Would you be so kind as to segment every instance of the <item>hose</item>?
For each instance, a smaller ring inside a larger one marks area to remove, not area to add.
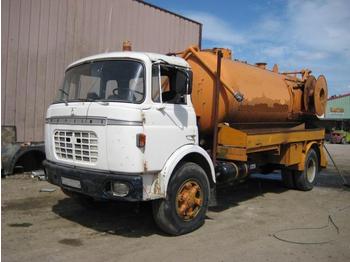
[[[324,146],[324,147],[328,155],[337,171],[338,175],[342,178],[343,182],[343,186],[348,187],[350,187],[350,185],[345,178],[341,173],[335,162],[330,153],[325,145]]]

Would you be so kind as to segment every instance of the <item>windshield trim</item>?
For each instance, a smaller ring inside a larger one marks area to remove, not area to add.
[[[146,79],[147,77],[146,66],[144,61],[139,59],[129,58],[101,58],[103,59],[98,59],[86,61],[70,67],[65,70],[65,74],[70,70],[79,66],[86,64],[90,64],[95,62],[106,61],[135,61],[141,64],[144,72],[143,84],[144,88],[143,87],[144,91],[143,99],[138,102],[132,102],[123,100],[103,99],[94,99],[96,100],[90,99],[70,99],[65,100],[61,99],[60,100],[56,100],[51,104],[56,104],[80,102],[90,102],[88,103],[95,102],[114,102],[132,104],[141,104],[145,102],[147,94]]]

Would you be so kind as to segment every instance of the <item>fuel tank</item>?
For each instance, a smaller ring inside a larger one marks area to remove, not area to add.
[[[201,50],[197,47],[191,47],[180,54],[189,63],[192,68],[193,74],[193,81],[192,100],[197,116],[200,133],[208,133],[212,132],[214,125],[214,107],[217,106],[218,122],[239,123],[270,122],[275,122],[298,121],[303,119],[303,116],[320,116],[324,114],[327,97],[327,84],[324,76],[320,76],[317,80],[311,75],[311,71],[306,69],[299,72],[283,73],[279,73],[276,65],[272,71],[266,69],[265,64],[261,63],[254,65],[231,59],[231,50],[218,48],[207,50]],[[220,80],[221,84],[218,101],[214,101],[216,84],[217,58],[219,51],[222,55]]]

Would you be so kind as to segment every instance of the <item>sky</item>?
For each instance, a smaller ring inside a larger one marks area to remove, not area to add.
[[[215,1],[203,0],[199,1],[177,0],[145,0],[150,3],[190,18],[203,24],[202,48],[223,47],[232,49],[234,58],[252,63],[259,62],[267,62],[270,69],[277,62],[280,71],[292,71],[304,68],[311,69],[316,78],[321,74],[326,75],[329,91],[329,96],[350,93],[350,0],[248,0]]]

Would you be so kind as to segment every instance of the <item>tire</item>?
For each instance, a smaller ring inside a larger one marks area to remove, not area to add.
[[[71,198],[77,203],[83,207],[88,209],[95,208],[98,206],[96,201],[91,197],[80,194],[63,188],[61,188],[62,192],[66,195]]]
[[[283,168],[281,172],[282,181],[284,186],[289,189],[295,189],[294,176],[294,170],[289,169],[287,168]]]
[[[310,149],[307,154],[305,159],[304,170],[305,171],[300,171],[294,170],[294,180],[296,189],[303,191],[308,191],[312,189],[316,183],[317,177],[319,170],[319,160],[317,155],[314,149]]]
[[[179,167],[173,174],[168,184],[167,195],[165,199],[153,201],[153,216],[156,223],[161,230],[171,235],[182,235],[193,231],[200,227],[204,224],[206,212],[208,207],[209,197],[209,182],[205,171],[198,165],[194,163],[188,162]]]

